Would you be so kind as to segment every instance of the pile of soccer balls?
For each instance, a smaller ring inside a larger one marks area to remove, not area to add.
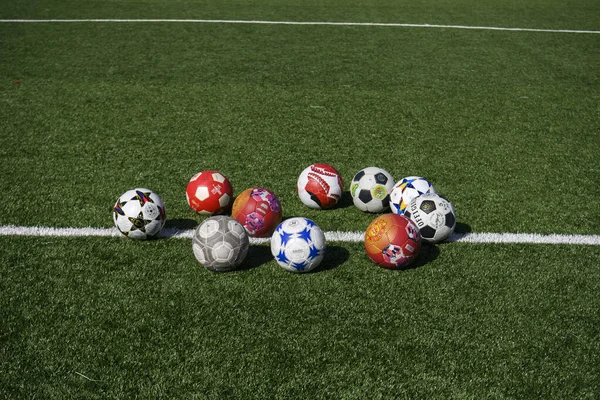
[[[276,262],[286,270],[294,272],[308,272],[317,267],[323,259],[326,249],[325,234],[314,221],[299,216],[282,221],[282,207],[276,195],[266,188],[255,187],[244,190],[234,198],[232,185],[224,175],[217,171],[203,171],[193,176],[187,185],[186,196],[189,207],[199,214],[209,216],[195,230],[192,242],[193,254],[205,268],[215,271],[229,271],[240,267],[248,253],[250,238],[271,238],[271,252]],[[454,208],[450,202],[436,193],[431,183],[422,177],[410,176],[396,182],[387,171],[376,167],[368,167],[358,172],[351,181],[350,190],[354,205],[363,212],[382,213],[389,209],[393,212],[375,218],[367,228],[364,239],[365,250],[370,259],[384,268],[397,269],[405,268],[415,260],[421,248],[421,241],[436,243],[446,240],[453,232],[456,224]],[[144,239],[158,235],[167,220],[164,204],[158,195],[149,189],[137,188],[125,193],[118,199],[113,209],[114,224],[122,234],[133,239]],[[343,194],[343,181],[338,171],[328,164],[313,164],[302,171],[297,182],[297,189],[300,200],[308,207],[316,209],[330,209],[337,205]],[[231,217],[224,215],[231,210]]]

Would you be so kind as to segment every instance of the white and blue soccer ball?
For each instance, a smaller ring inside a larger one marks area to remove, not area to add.
[[[318,266],[323,259],[326,249],[326,242],[324,234],[320,227],[316,223],[309,219],[301,217],[295,217],[283,221],[276,229],[271,238],[271,251],[273,256],[278,264],[287,271],[296,272],[307,272],[312,270]]]
[[[143,188],[136,188],[126,192],[120,196],[113,208],[113,221],[115,225],[122,234],[132,239],[143,240],[154,236],[158,234],[164,226],[166,219],[166,213],[164,203],[158,194],[149,189]]]
[[[425,178],[417,176],[408,176],[397,182],[392,189],[390,196],[390,207],[393,213],[402,215],[405,211],[412,199],[424,194],[435,194],[436,192],[432,184]]]
[[[220,272],[230,271],[236,269],[243,261],[248,253],[249,245],[249,237],[244,227],[236,220],[227,216],[220,215],[208,218],[201,223],[195,230],[192,241],[192,246],[193,252],[197,260],[206,268],[213,271]]]

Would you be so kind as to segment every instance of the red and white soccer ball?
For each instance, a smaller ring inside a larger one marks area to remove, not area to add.
[[[297,184],[297,189],[301,202],[312,209],[326,209],[334,207],[341,198],[343,190],[343,185],[342,178],[338,171],[333,167],[327,164],[317,163],[310,166],[303,170],[298,179]]]
[[[195,174],[190,180],[186,189],[186,196],[188,204],[197,214],[207,215],[222,214],[227,212],[233,201],[233,189],[231,184],[227,178],[218,171],[209,170]]]

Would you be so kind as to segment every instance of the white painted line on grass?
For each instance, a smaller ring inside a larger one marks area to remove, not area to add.
[[[361,22],[307,21],[280,21],[258,20],[226,20],[204,19],[0,19],[0,23],[203,23],[226,24],[252,24],[275,25],[300,25],[351,26],[380,27],[430,28],[449,29],[484,30],[501,31],[538,32],[561,33],[600,34],[600,30],[580,30],[507,27],[481,26],[430,24]]]
[[[468,243],[503,243],[560,244],[583,245],[600,245],[600,235],[549,234],[519,233],[454,233],[447,242]],[[90,227],[78,228],[29,227],[21,226],[8,225],[0,227],[0,236],[25,236],[48,237],[117,237],[122,236],[116,228],[96,228]],[[346,242],[361,243],[364,238],[364,232],[353,231],[355,232],[329,231],[324,233],[328,242]],[[192,239],[194,229],[165,228],[158,235],[165,238],[177,238]],[[252,238],[251,243],[255,244],[268,243],[271,238]]]

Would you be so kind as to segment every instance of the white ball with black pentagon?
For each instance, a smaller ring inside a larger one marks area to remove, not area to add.
[[[389,196],[395,182],[392,176],[386,170],[376,167],[368,167],[358,172],[354,177],[350,186],[350,192],[355,206],[364,212],[378,213],[386,210],[389,206]]]
[[[277,263],[284,269],[291,272],[307,272],[312,270],[320,264],[324,256],[326,249],[326,242],[324,234],[320,227],[310,219],[299,217],[295,217],[286,220],[279,224],[272,236],[271,241],[271,252]]]
[[[193,236],[192,247],[196,259],[206,268],[213,271],[221,272],[234,270],[242,263],[247,254],[249,247],[249,237],[244,227],[233,218],[226,216],[214,216],[203,221],[196,229]]]
[[[456,224],[456,215],[453,205],[445,198],[437,194],[424,194],[412,199],[403,214],[412,220],[418,226],[423,240],[430,243],[438,243],[447,239],[454,231]]]
[[[132,239],[141,240],[147,239],[156,235],[160,232],[164,225],[166,220],[166,212],[164,204],[159,195],[149,189],[143,188],[136,188],[126,192],[120,196],[113,208],[113,221],[115,225],[122,234]]]
[[[390,195],[390,207],[393,213],[399,214],[403,214],[410,201],[414,198],[424,194],[435,194],[436,192],[432,184],[425,178],[417,176],[409,176],[402,179],[395,184]]]

